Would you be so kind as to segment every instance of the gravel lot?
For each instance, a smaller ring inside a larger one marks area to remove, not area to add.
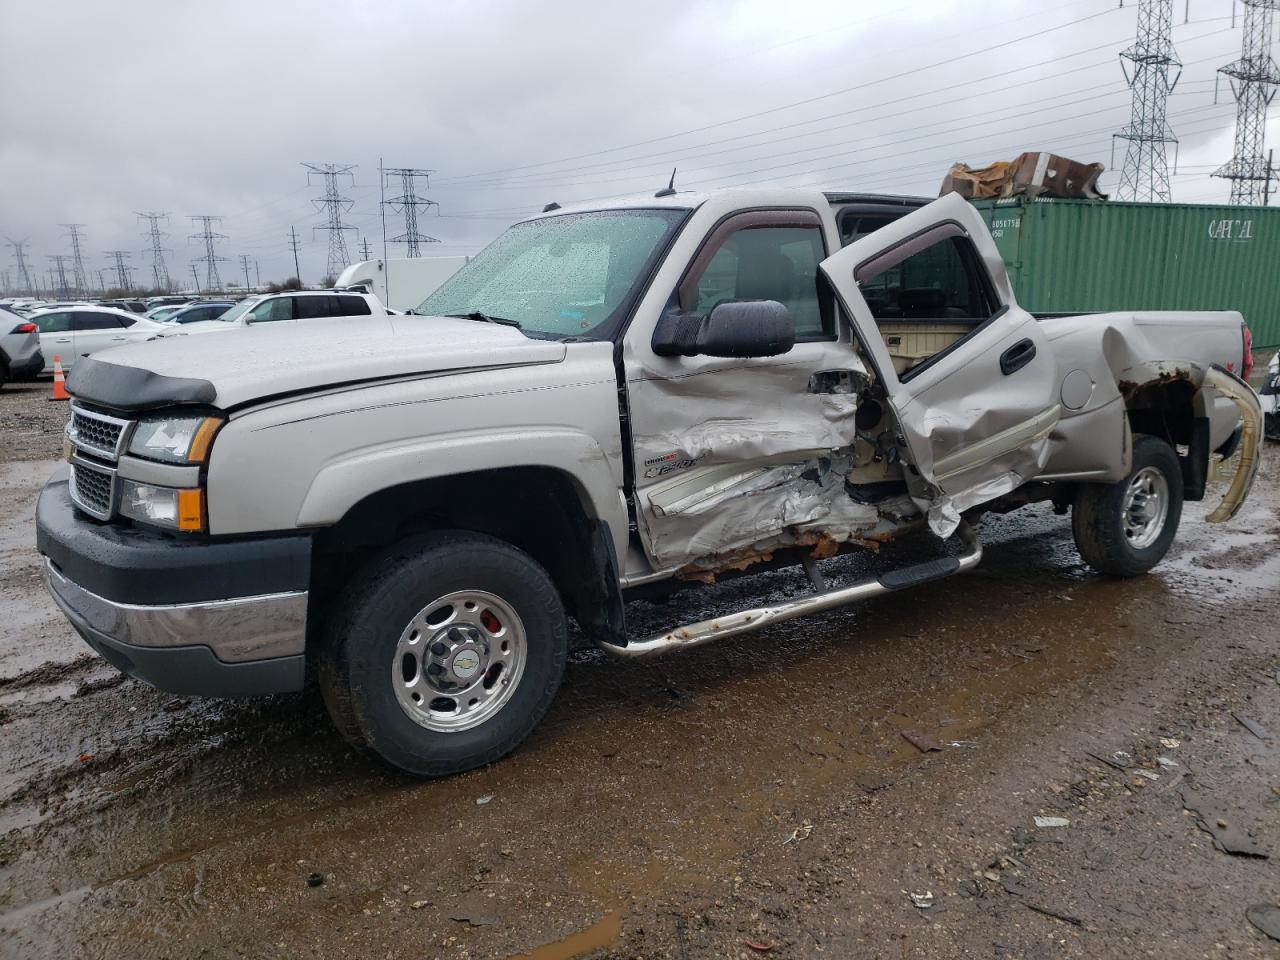
[[[0,392],[0,952],[1,957],[395,957],[838,958],[1275,957],[1278,947],[1245,919],[1251,904],[1280,903],[1280,876],[1271,860],[1217,850],[1212,836],[1280,858],[1280,483],[1280,447],[1270,445],[1252,501],[1225,527],[1204,524],[1205,505],[1190,505],[1172,555],[1151,576],[1109,581],[1083,568],[1071,544],[1068,520],[1039,507],[981,522],[987,557],[975,573],[643,666],[578,655],[549,718],[517,754],[495,766],[436,783],[411,782],[346,749],[311,694],[242,702],[175,699],[114,673],[76,638],[40,587],[31,521],[36,493],[55,464],[65,406],[44,401],[46,385]],[[732,608],[746,598],[802,591],[803,576],[775,572],[627,609],[638,631]],[[902,733],[924,734],[940,749],[921,752]],[[832,579],[849,572],[850,560],[826,561]],[[1037,826],[1035,816],[1062,818],[1066,826]]]

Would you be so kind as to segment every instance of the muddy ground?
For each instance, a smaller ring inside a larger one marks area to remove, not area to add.
[[[1173,554],[1149,577],[1112,581],[1083,568],[1071,544],[1069,520],[1040,507],[981,522],[987,557],[975,573],[643,666],[578,654],[549,718],[515,755],[492,767],[433,784],[409,781],[344,748],[313,694],[249,702],[176,699],[114,674],[64,624],[39,586],[31,523],[35,495],[56,456],[58,418],[33,409],[19,425],[9,413],[38,405],[6,388],[0,410],[0,957],[574,957],[659,958],[748,957],[1274,957],[1280,948],[1245,919],[1251,904],[1280,903],[1280,448],[1271,444],[1253,499],[1233,523],[1210,527],[1191,504]],[[803,577],[780,572],[627,608],[639,632],[805,589]],[[827,560],[829,579],[929,548],[926,543],[865,561]],[[939,750],[919,751],[902,733],[921,733]],[[1066,826],[1036,826],[1035,816],[1062,817]]]

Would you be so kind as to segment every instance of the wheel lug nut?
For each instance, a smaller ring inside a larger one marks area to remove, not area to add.
[[[437,641],[431,645],[430,650],[431,653],[437,656],[442,656],[447,653],[448,649],[447,645],[440,641]]]
[[[427,668],[428,673],[433,676],[438,676],[444,672],[444,668],[439,664],[435,663],[430,663]]]

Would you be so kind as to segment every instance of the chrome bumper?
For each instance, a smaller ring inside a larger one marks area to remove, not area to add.
[[[46,558],[45,577],[50,594],[75,626],[122,644],[141,648],[207,647],[220,662],[241,663],[302,655],[306,647],[307,591],[271,594],[189,604],[143,605],[114,602],[91,592],[68,579]]]

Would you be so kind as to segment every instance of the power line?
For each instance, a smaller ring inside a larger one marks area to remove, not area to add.
[[[1167,147],[1178,142],[1167,120],[1167,99],[1176,84],[1182,68],[1172,45],[1172,0],[1139,0],[1136,42],[1121,53],[1121,65],[1132,92],[1130,121],[1114,137],[1128,142],[1120,184],[1116,192],[1118,200],[1171,201]],[[1179,72],[1170,80],[1170,70],[1176,67]],[[1126,59],[1132,64],[1131,69],[1123,66]]]
[[[315,199],[316,209],[326,211],[327,221],[325,225],[312,228],[328,231],[329,237],[326,276],[336,279],[350,262],[344,232],[355,228],[342,223],[342,213],[351,210],[352,200],[341,195],[337,181],[340,176],[349,176],[354,187],[354,177],[351,171],[355,169],[355,165],[344,165],[329,163],[303,163],[310,184],[312,173],[323,177],[325,189],[324,197]]]
[[[105,255],[114,259],[119,289],[128,290],[132,288],[131,269],[125,262],[131,255],[130,251],[120,250],[105,251]]]
[[[1273,13],[1280,5],[1280,0],[1243,0],[1245,11],[1241,57],[1217,72],[1229,78],[1237,103],[1233,158],[1210,175],[1231,180],[1230,204],[1266,205],[1269,201],[1271,179],[1277,175],[1269,154],[1264,155],[1266,136],[1266,115],[1280,81],[1280,71],[1270,54]]]
[[[16,241],[10,238],[6,238],[9,245],[13,247],[19,287],[27,296],[35,295],[35,288],[26,264],[24,249],[28,242],[26,238]]]
[[[217,266],[218,262],[229,262],[228,258],[216,255],[215,240],[226,239],[226,235],[214,232],[213,226],[223,220],[222,216],[198,215],[189,215],[189,219],[203,227],[200,232],[189,236],[189,240],[200,240],[204,242],[205,256],[194,259],[193,263],[206,263],[206,291],[222,290],[222,283]],[[197,293],[199,291],[197,280]]]
[[[433,171],[417,168],[383,168],[381,172],[385,182],[389,179],[400,178],[402,192],[400,196],[382,201],[385,206],[395,212],[402,212],[405,219],[405,232],[399,236],[390,238],[390,242],[406,244],[408,258],[417,258],[421,256],[420,243],[440,242],[437,238],[425,235],[419,232],[417,219],[419,206],[428,209],[439,205],[428,199],[418,197],[415,191],[415,181],[420,179],[426,182]]]
[[[1109,8],[1055,26],[1046,28],[976,50],[933,62],[924,67],[914,67],[909,70],[766,109],[669,134],[617,146],[551,160],[447,178],[449,182],[540,167],[603,155],[638,146],[643,146],[721,127],[821,101],[891,81],[917,76],[924,69],[933,69],[992,52],[1105,16],[1113,12],[1117,8]]]
[[[61,296],[65,299],[69,299],[71,295],[67,278],[66,267],[72,257],[65,255],[54,255],[49,258],[55,262],[55,267],[51,272],[51,281],[56,274],[57,282],[57,286]]]
[[[289,245],[292,252],[295,263],[295,278],[301,283],[300,270],[298,262],[299,241],[297,237],[295,228],[291,225],[290,230],[290,240]]]
[[[84,296],[89,290],[89,285],[83,260],[80,242],[82,237],[79,231],[85,224],[59,224],[68,230],[72,245],[72,258],[73,274],[78,295]]]
[[[168,219],[168,214],[161,212],[136,213],[139,219],[148,221],[148,232],[143,235],[150,239],[151,243],[152,270],[154,284],[157,289],[168,291],[173,289],[164,256],[166,249],[163,245],[163,238],[169,235],[160,231],[160,221]]]
[[[470,179],[448,178],[437,180],[437,185],[462,187],[483,186],[510,189],[523,185],[549,187],[580,184],[580,179],[549,179],[606,167],[635,168],[636,161],[654,159],[653,169],[676,160],[701,159],[733,151],[737,148],[687,155],[689,151],[822,123],[820,130],[758,142],[754,146],[793,142],[796,136],[828,133],[835,130],[864,126],[879,120],[902,118],[903,110],[895,109],[870,117],[834,125],[825,121],[851,117],[888,107],[897,107],[924,98],[934,107],[955,103],[972,103],[973,94],[964,94],[940,101],[935,95],[953,93],[972,84],[983,84],[1080,56],[1117,46],[1116,40],[1031,64],[971,78],[958,84],[951,84],[888,100],[882,100],[860,107],[692,145],[575,167],[531,173],[491,180]],[[1022,87],[1053,80],[1100,67],[1110,61],[1097,61],[1022,81]],[[1196,41],[1230,31],[1226,28],[1195,35],[1186,39]],[[1038,101],[1076,95],[1083,91],[1074,90],[1069,94],[1061,94],[1043,98]],[[974,116],[990,116],[993,112],[987,109]],[[1216,57],[1193,62],[1206,62]],[[909,129],[922,129],[917,124]]]

